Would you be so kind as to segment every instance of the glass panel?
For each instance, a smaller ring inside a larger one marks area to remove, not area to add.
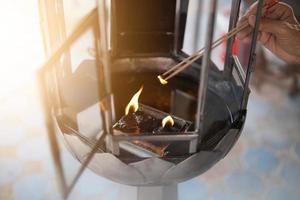
[[[63,132],[67,130],[65,126],[66,124],[70,128],[80,133],[87,139],[95,140],[102,127],[102,121],[99,108],[99,103],[103,95],[98,93],[104,91],[99,87],[104,87],[103,78],[98,78],[103,76],[102,66],[96,64],[96,56],[95,37],[93,28],[98,28],[98,24],[91,24],[89,28],[82,33],[69,47],[64,49],[65,50],[47,72],[47,77],[49,77],[49,83],[48,87],[51,88],[51,97],[54,101],[52,103],[55,108],[55,115]],[[82,18],[89,14],[96,5],[96,1],[85,1],[86,3],[75,1],[67,0],[62,2],[64,3],[64,18],[59,18],[63,21],[64,20],[65,27],[57,27],[57,29],[62,28],[66,28],[68,35],[78,30],[73,29],[78,25]],[[65,73],[64,69],[67,69],[73,73]]]
[[[103,132],[102,118],[100,112],[99,104],[100,100],[103,96],[102,92],[103,80],[103,71],[101,65],[97,65],[95,39],[93,28],[98,28],[98,24],[91,24],[89,28],[74,41],[67,47],[63,49],[64,52],[55,60],[51,66],[47,66],[47,70],[45,76],[51,107],[51,113],[57,134],[61,140],[59,144],[62,154],[62,164],[67,180],[67,185],[70,185],[71,181],[79,168],[78,162],[71,162],[66,153],[64,146],[71,151],[74,157],[82,162],[90,151],[92,147]],[[55,8],[60,14],[56,21],[59,22],[51,27],[47,24],[47,33],[56,35],[57,33],[66,32],[67,37],[60,35],[61,41],[60,45],[66,46],[67,43],[63,44],[73,32],[83,17],[87,16],[96,6],[96,0],[87,1],[67,0],[63,1],[49,1],[48,4],[51,4],[50,8]],[[52,40],[46,38],[47,42],[51,43],[56,41],[58,37]],[[98,148],[98,152],[102,152],[103,146]],[[49,9],[48,12],[53,13],[55,9]],[[62,4],[63,2],[63,7],[57,6]]]
[[[75,41],[70,49],[70,57],[72,72],[75,73],[78,68],[83,63],[88,60],[95,62],[96,51],[94,47],[94,37],[92,28],[90,28],[77,40]],[[96,70],[94,66],[93,69],[94,72]]]
[[[72,31],[73,31],[75,27],[81,19],[89,13],[95,8],[96,8],[97,2],[97,0],[87,0],[83,1],[73,0],[63,0],[64,15],[66,32],[68,36]]]
[[[183,45],[183,51],[190,55],[201,49],[205,46],[206,35],[207,31],[207,27],[209,12],[209,6],[211,2],[210,0],[189,0],[187,11],[187,15]],[[228,30],[231,7],[231,1],[225,0],[219,0],[217,10],[216,21],[215,26],[214,41],[226,34]],[[226,52],[226,41],[212,51],[212,59],[216,65],[220,70],[223,70]]]
[[[48,75],[51,80],[47,82],[50,84],[48,86],[51,91],[50,96],[51,94],[52,104],[56,112],[54,113],[56,118],[60,120],[60,125],[67,125],[71,128],[82,133],[86,137],[90,139],[95,139],[97,135],[102,128],[102,124],[99,107],[99,99],[98,85],[99,81],[98,81],[95,61],[87,59],[84,59],[79,65],[76,71],[73,73],[63,77],[60,73],[60,70],[51,70],[51,74]],[[56,65],[57,68],[60,65]],[[55,86],[57,83],[57,87]]]

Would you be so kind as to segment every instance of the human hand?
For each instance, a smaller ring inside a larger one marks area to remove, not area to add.
[[[293,10],[290,6],[281,2],[266,11],[263,11],[263,16],[261,23],[259,27],[258,42],[260,43],[272,52],[277,56],[282,59],[289,63],[300,63],[300,26],[298,22],[295,17]],[[256,16],[255,16],[257,8],[257,2],[251,6],[248,12],[244,15],[238,23],[238,26],[246,21],[251,25],[249,26],[239,33],[237,34],[237,38],[244,42],[250,42],[252,38],[252,34],[255,23]],[[265,3],[269,3],[273,0],[266,0]]]

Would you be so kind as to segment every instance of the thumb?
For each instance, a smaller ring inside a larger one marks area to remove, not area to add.
[[[285,28],[283,22],[278,20],[268,19],[262,19],[260,23],[259,30],[259,31],[264,32],[275,34],[279,34],[286,29]],[[256,16],[252,15],[248,18],[248,20],[249,24],[253,27],[255,26]]]

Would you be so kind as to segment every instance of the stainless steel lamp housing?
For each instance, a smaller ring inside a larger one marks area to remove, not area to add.
[[[234,145],[240,135],[245,121],[247,104],[249,93],[249,82],[255,56],[255,41],[251,44],[246,66],[242,65],[237,55],[232,54],[234,38],[227,41],[227,48],[224,69],[220,70],[211,59],[211,45],[213,38],[216,16],[216,0],[209,1],[209,7],[206,11],[208,16],[206,40],[206,52],[204,57],[194,62],[191,66],[171,80],[167,86],[161,86],[155,77],[188,56],[183,47],[186,40],[190,5],[193,1],[183,0],[125,0],[111,0],[109,1],[98,1],[97,7],[86,16],[71,33],[67,35],[54,53],[49,54],[49,58],[39,73],[42,97],[49,136],[61,183],[68,193],[80,176],[83,170],[87,167],[99,175],[122,184],[141,186],[174,184],[187,180],[205,172],[226,155]],[[172,136],[165,134],[158,136],[147,136],[142,133],[135,137],[119,137],[112,134],[112,126],[123,114],[125,106],[136,89],[143,84],[144,92],[141,98],[142,103],[194,123],[190,130]],[[125,153],[122,144],[132,140],[169,142],[178,144],[178,155],[162,157],[144,155],[140,156]],[[83,164],[68,190],[61,165],[57,137],[61,139],[75,158]],[[229,30],[233,29],[236,25],[239,13],[241,0],[232,0]],[[76,45],[83,44],[90,42],[90,47],[86,49],[88,53],[81,59],[76,60],[76,56],[80,54],[76,49]],[[181,150],[181,142],[188,146],[188,151]],[[253,35],[253,42],[257,39],[257,25]],[[259,11],[263,5],[263,1],[259,1]],[[260,19],[262,14],[258,13],[257,23]],[[88,40],[83,37],[93,38]]]

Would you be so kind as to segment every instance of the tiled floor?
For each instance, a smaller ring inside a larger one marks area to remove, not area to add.
[[[179,200],[198,200],[202,199],[215,200],[233,200],[256,199],[285,200],[300,200],[300,194],[299,188],[300,180],[300,101],[296,99],[292,100],[285,97],[283,93],[273,88],[267,88],[259,94],[253,92],[249,104],[249,112],[245,128],[241,137],[229,155],[206,173],[199,177],[179,185]],[[34,83],[29,82],[22,87],[0,98],[0,200],[57,200],[61,198],[55,179],[55,175],[46,134],[42,119],[42,115],[39,103],[39,98]],[[120,194],[125,188],[120,185],[99,177],[87,169],[72,193],[70,200],[88,199],[95,200],[108,200],[121,199]],[[63,158],[68,177],[72,178],[79,165],[66,150],[63,150]],[[133,187],[127,187],[128,192],[132,191]]]

